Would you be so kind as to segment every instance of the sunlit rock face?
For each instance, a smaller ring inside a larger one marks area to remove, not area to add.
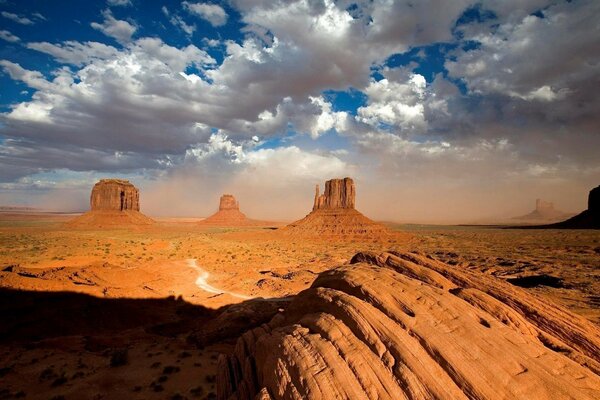
[[[315,200],[314,201],[313,210],[324,209],[351,209],[355,208],[355,184],[351,178],[346,177],[342,179],[333,179],[326,181],[324,193],[320,196],[319,191],[319,185],[316,186]]]
[[[91,192],[90,199],[90,211],[68,222],[68,226],[87,228],[103,228],[123,226],[123,227],[152,225],[155,222],[140,212],[140,198],[139,191],[133,184],[126,180],[116,179],[102,179],[94,185]]]
[[[228,210],[239,210],[239,202],[237,201],[236,200],[234,196],[230,194],[225,194],[220,197],[219,211]]]
[[[351,178],[346,177],[342,179],[333,179],[326,181],[324,193],[320,194],[318,184],[316,188],[312,211],[304,218],[290,224],[281,230],[282,233],[290,235],[342,237],[352,236],[371,237],[375,238],[389,233],[383,225],[374,222],[355,209],[356,186]]]
[[[139,190],[127,180],[113,179],[103,179],[94,185],[91,193],[90,204],[92,211],[104,210],[123,211],[131,210],[136,211],[140,211],[139,198]]]
[[[233,354],[220,356],[217,380],[217,398],[222,399],[489,399],[597,399],[600,392],[600,330],[595,324],[519,287],[485,273],[450,266],[419,253],[389,251],[380,254],[367,252],[357,253],[350,262],[320,273],[310,288],[301,292],[268,323],[247,332],[239,338]]]

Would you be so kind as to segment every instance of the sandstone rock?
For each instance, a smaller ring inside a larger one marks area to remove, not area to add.
[[[351,177],[341,179],[333,179],[326,182],[324,192],[321,196],[318,184],[316,188],[312,212],[302,219],[292,223],[280,230],[283,234],[292,235],[339,236],[368,236],[377,237],[388,233],[385,227],[370,220],[355,209],[355,185]]]
[[[246,215],[239,210],[239,203],[232,194],[225,194],[221,196],[219,204],[219,210],[214,214],[199,222],[202,225],[225,226],[248,226],[263,225],[266,223],[264,222],[252,220],[247,218]]]
[[[128,210],[139,211],[139,190],[127,180],[113,179],[103,179],[94,185],[90,198],[91,211],[102,210],[108,210],[123,211]]]
[[[245,333],[238,341],[233,355],[220,358],[217,385],[218,399],[582,399],[597,399],[600,391],[600,328],[587,320],[506,282],[482,273],[457,269],[420,254],[389,252],[380,254],[359,252],[349,264],[321,273],[310,288],[297,295],[289,306],[266,324]]]
[[[319,185],[316,186],[316,190],[315,199],[312,211],[320,209],[354,209],[355,205],[355,186],[353,180],[347,177],[342,179],[333,179],[326,181],[324,194],[319,196]]]
[[[90,198],[90,211],[74,219],[67,224],[71,226],[94,227],[107,227],[141,225],[149,225],[155,222],[140,212],[139,190],[127,180],[115,179],[102,179],[94,185]]]
[[[600,213],[600,185],[590,191],[588,198],[588,211],[589,211],[593,213]]]

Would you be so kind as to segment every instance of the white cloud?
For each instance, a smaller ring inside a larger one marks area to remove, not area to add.
[[[2,16],[15,22],[24,25],[32,25],[36,22],[26,17],[18,15],[19,14],[11,13],[6,11],[2,11],[1,14]]]
[[[424,133],[427,128],[424,103],[425,97],[426,82],[423,76],[405,71],[395,74],[388,70],[391,79],[385,78],[378,81],[372,81],[365,91],[368,97],[367,105],[357,110],[357,120],[364,123],[377,127],[383,124],[392,126],[404,132]],[[398,75],[395,79],[392,75]]]
[[[102,32],[106,35],[115,39],[122,44],[130,42],[132,35],[137,31],[137,26],[126,21],[115,19],[110,9],[107,9],[102,12],[102,16],[104,17],[104,21],[101,23],[92,22],[91,27]]]
[[[228,16],[224,9],[220,6],[215,4],[205,3],[191,3],[185,0],[182,4],[184,8],[189,12],[209,22],[212,26],[217,27],[225,25],[227,22]]]
[[[182,30],[187,36],[192,36],[196,29],[196,24],[188,24],[178,15],[172,15],[166,6],[162,6],[161,10],[168,19],[171,24],[176,27]]]
[[[132,4],[131,1],[132,0],[107,0],[107,4],[110,6],[129,6]]]
[[[116,48],[97,42],[87,42],[67,41],[61,44],[54,44],[47,42],[35,42],[26,44],[28,48],[39,51],[53,56],[57,61],[74,65],[82,65],[91,63],[94,60],[100,60],[114,57],[118,51]]]
[[[18,36],[14,35],[10,32],[6,30],[0,30],[0,39],[10,42],[14,43],[20,41],[20,39]]]

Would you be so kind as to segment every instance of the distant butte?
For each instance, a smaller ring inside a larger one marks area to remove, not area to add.
[[[316,188],[312,212],[302,219],[290,224],[280,231],[286,234],[341,236],[377,236],[388,234],[387,229],[382,225],[374,222],[355,209],[355,198],[356,194],[355,185],[351,178],[346,177],[342,179],[331,179],[325,183],[324,193],[320,194],[318,184]]]
[[[574,215],[572,214],[566,213],[555,209],[552,202],[545,201],[541,199],[536,199],[536,203],[535,210],[528,214],[513,218],[515,220],[526,222],[538,222],[536,223],[545,222],[554,222],[559,221]]]
[[[225,226],[242,226],[261,225],[263,222],[250,219],[243,213],[240,210],[239,203],[232,194],[223,194],[220,199],[218,211],[214,214],[199,222],[202,225]]]
[[[89,211],[67,223],[72,226],[106,227],[134,225],[149,225],[155,222],[140,212],[139,191],[136,187],[127,180],[115,179],[102,179],[94,185],[90,198],[90,211]]]

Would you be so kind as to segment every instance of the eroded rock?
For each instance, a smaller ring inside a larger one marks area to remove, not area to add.
[[[375,238],[389,233],[385,227],[369,219],[355,209],[355,184],[351,178],[343,178],[326,181],[324,193],[320,194],[318,184],[316,188],[312,212],[302,219],[294,222],[282,229],[282,233],[290,235],[333,236],[343,237],[348,236],[371,236]]]
[[[266,324],[245,333],[238,341],[233,355],[220,358],[217,385],[219,399],[497,399],[595,399],[600,391],[600,329],[588,320],[494,277],[477,272],[460,270],[419,254],[389,252],[381,254],[358,253],[351,263],[321,273],[310,288],[297,295],[290,305]]]

